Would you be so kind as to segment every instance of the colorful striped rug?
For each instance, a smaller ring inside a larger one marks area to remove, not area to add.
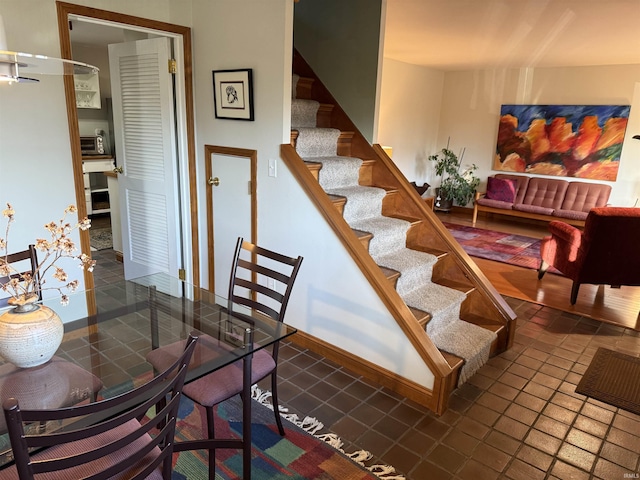
[[[443,222],[444,225],[467,253],[471,256],[522,267],[537,270],[540,264],[540,239],[520,235],[488,230],[462,225]],[[547,272],[558,274],[562,274],[551,266]]]
[[[329,480],[404,480],[403,476],[397,474],[392,467],[379,465],[365,466],[371,455],[363,450],[347,456],[341,449],[342,442],[335,435],[319,433],[324,427],[318,420],[307,417],[300,421],[296,415],[288,414],[283,415],[286,434],[283,438],[278,433],[268,399],[271,394],[254,387],[252,394],[253,399],[252,412],[252,480],[304,479]],[[176,441],[202,438],[206,417],[203,409],[185,397],[180,406],[179,419],[177,427]],[[242,428],[241,400],[237,396],[218,405],[215,428],[217,438],[236,438],[241,436]],[[207,478],[208,453],[204,451],[189,451],[174,455],[174,465],[173,480],[195,480]],[[238,450],[219,448],[216,452],[216,480],[228,480],[241,478],[242,468],[242,453]]]

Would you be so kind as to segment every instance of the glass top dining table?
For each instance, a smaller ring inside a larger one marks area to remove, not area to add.
[[[129,390],[149,380],[154,374],[153,366],[144,359],[150,351],[186,339],[191,332],[200,336],[197,348],[207,350],[194,353],[186,379],[186,383],[237,361],[244,362],[245,389],[250,389],[250,361],[253,353],[295,333],[295,328],[248,311],[228,313],[225,299],[164,274],[157,274],[76,293],[70,296],[70,306],[64,307],[54,298],[43,301],[63,318],[65,331],[62,343],[53,358],[42,366],[22,369],[0,359],[0,400],[16,397],[22,409],[54,408],[107,398]],[[0,470],[13,460],[3,415],[0,415]],[[250,465],[250,402],[244,402],[249,406],[242,411],[246,428],[243,432],[245,467]],[[250,478],[250,468],[243,475],[245,479]],[[250,392],[245,392],[244,398],[251,398]],[[204,448],[202,441],[194,448]],[[191,448],[183,445],[178,450]]]

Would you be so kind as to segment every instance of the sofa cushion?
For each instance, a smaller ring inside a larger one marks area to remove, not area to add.
[[[513,203],[523,203],[524,195],[525,195],[530,177],[522,175],[501,174],[497,174],[493,177],[501,179],[511,179],[517,181],[516,191],[516,195]]]
[[[485,198],[513,204],[516,196],[517,182],[515,179],[511,179],[492,177],[488,177],[486,194]]]
[[[511,210],[514,204],[510,202],[506,202],[498,200],[489,199],[485,197],[480,198],[475,201],[479,205],[495,208]]]
[[[544,207],[535,205],[523,204],[514,204],[512,209],[524,212],[545,215],[552,215],[554,209],[552,208]]]
[[[569,182],[565,180],[542,178],[534,177],[529,180],[526,192],[523,200],[521,204],[544,208],[549,210],[548,214],[551,214],[553,210],[561,208]]]
[[[587,216],[588,216],[588,212],[577,211],[575,210],[569,210],[559,209],[553,211],[552,215],[555,217],[570,219],[575,220],[586,220]]]
[[[586,215],[593,207],[602,207],[606,205],[611,191],[611,185],[582,182],[569,182],[561,208],[562,210],[584,212],[584,219]]]

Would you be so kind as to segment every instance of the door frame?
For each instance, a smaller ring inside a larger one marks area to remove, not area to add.
[[[57,1],[56,5],[61,54],[62,58],[72,60],[71,42],[68,28],[70,15],[85,17],[106,24],[112,24],[116,27],[155,31],[178,40],[178,44],[182,44],[182,51],[176,52],[179,69],[184,73],[176,76],[178,92],[184,91],[183,105],[177,100],[179,108],[176,113],[178,122],[183,124],[184,138],[179,135],[177,141],[180,150],[186,153],[188,179],[181,175],[180,188],[182,198],[180,211],[185,221],[181,239],[186,258],[191,257],[191,264],[187,271],[187,280],[198,287],[200,278],[198,214],[195,142],[194,97],[192,73],[192,50],[191,29],[187,27],[99,9]],[[79,218],[87,215],[84,197],[84,188],[78,119],[75,95],[74,79],[72,75],[64,75],[64,81],[76,200]],[[90,256],[89,231],[80,231],[81,251]],[[94,285],[93,275],[85,270],[84,277],[86,289],[93,289]],[[95,302],[90,302],[89,307],[90,311],[95,311]]]
[[[257,150],[221,146],[205,145],[205,176],[207,180],[206,197],[208,256],[208,290],[215,294],[215,260],[214,223],[213,186],[210,180],[212,177],[212,155],[214,154],[246,158],[250,160],[250,174],[251,218],[250,223],[251,227],[251,243],[257,244]]]

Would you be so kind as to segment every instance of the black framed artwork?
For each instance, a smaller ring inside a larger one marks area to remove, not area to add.
[[[222,70],[212,71],[213,77],[214,104],[215,114],[215,118],[252,121],[254,120],[252,76],[252,69],[237,69],[235,70]]]

